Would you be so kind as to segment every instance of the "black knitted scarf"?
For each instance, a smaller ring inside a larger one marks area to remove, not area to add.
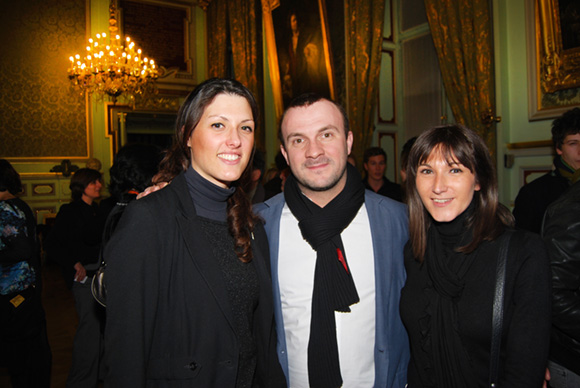
[[[472,240],[472,230],[467,227],[467,220],[474,207],[473,201],[468,208],[451,222],[437,222],[433,220],[427,236],[427,250],[425,260],[429,276],[435,291],[430,306],[431,315],[429,328],[431,340],[427,346],[431,347],[435,386],[449,388],[477,388],[477,380],[473,375],[470,364],[470,358],[461,341],[459,324],[457,318],[457,304],[461,297],[466,284],[464,278],[476,258],[476,252],[466,254],[458,252],[454,249],[465,245]]]
[[[364,186],[357,170],[347,163],[347,178],[346,185],[342,192],[322,209],[302,194],[293,174],[287,179],[284,189],[284,195],[290,209],[299,222],[299,227],[303,237],[317,253],[312,300],[312,307],[308,353],[308,361],[309,383],[311,387],[338,387],[342,386],[336,335],[335,312],[351,312],[349,306],[360,301],[347,261],[342,240],[340,234],[353,220],[364,202]]]

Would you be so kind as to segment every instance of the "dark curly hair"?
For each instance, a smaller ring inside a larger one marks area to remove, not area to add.
[[[135,144],[124,145],[114,157],[113,164],[110,169],[110,182],[108,186],[108,190],[112,197],[119,201],[125,201],[129,198],[125,198],[130,190],[142,191],[150,185],[153,177],[158,172],[158,167],[162,157],[162,153],[160,148],[154,145],[148,144]]]
[[[191,164],[191,156],[188,141],[202,117],[205,110],[219,94],[225,94],[243,97],[248,103],[251,109],[256,128],[258,128],[259,109],[253,94],[237,80],[213,78],[202,82],[189,94],[178,113],[173,143],[161,162],[159,172],[153,179],[153,183],[169,182],[179,174],[188,169]],[[228,207],[227,214],[229,230],[235,241],[235,251],[241,261],[248,262],[252,260],[251,239],[251,234],[258,219],[252,212],[251,202],[243,188],[248,186],[245,182],[251,178],[252,162],[252,157],[240,178],[234,185],[238,188],[228,200]]]
[[[9,162],[5,159],[0,159],[0,191],[7,191],[14,195],[19,194],[22,190],[22,186],[20,177],[18,173]]]
[[[561,150],[564,140],[566,136],[575,134],[580,133],[580,108],[576,107],[566,112],[561,116],[553,121],[551,131],[552,135],[552,139],[554,147]]]

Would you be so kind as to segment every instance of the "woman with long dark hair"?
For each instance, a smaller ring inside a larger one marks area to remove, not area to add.
[[[430,129],[418,137],[410,152],[407,169],[406,191],[410,217],[410,240],[405,249],[406,284],[402,290],[400,312],[410,338],[411,359],[408,371],[408,388],[432,387],[443,388],[489,387],[491,381],[502,387],[538,388],[542,386],[547,361],[550,327],[550,271],[545,247],[538,237],[530,233],[512,230],[513,220],[510,212],[499,203],[494,164],[483,140],[473,131],[462,126],[452,125]],[[497,380],[492,372],[492,322],[499,253],[506,240],[506,234],[510,235],[506,259],[501,340],[497,362],[498,367]]]
[[[257,127],[258,109],[254,98],[247,88],[234,80],[212,79],[201,84],[187,97],[178,114],[174,143],[163,159],[155,182],[172,182],[167,187],[129,204],[105,250],[107,261],[107,301],[106,356],[108,371],[105,384],[114,387],[276,387],[286,384],[275,352],[272,293],[268,265],[268,245],[263,227],[252,213],[250,201],[243,190],[242,181],[248,178],[254,146],[254,132]]]

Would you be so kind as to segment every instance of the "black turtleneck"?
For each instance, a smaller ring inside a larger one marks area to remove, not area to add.
[[[473,200],[470,205],[459,215],[451,221],[447,222],[439,222],[431,218],[431,226],[437,229],[442,246],[447,254],[453,252],[458,248],[467,245],[469,242],[471,232],[468,228],[467,221],[470,215],[472,214],[474,206]]]
[[[238,374],[235,388],[251,387],[257,363],[256,347],[252,332],[254,312],[258,303],[259,295],[259,287],[257,274],[252,262],[244,263],[238,257],[235,251],[234,239],[230,233],[227,222],[227,201],[235,191],[235,187],[229,188],[223,188],[211,183],[190,167],[185,174],[187,184],[201,227],[205,234],[207,241],[211,245],[214,258],[221,271],[229,297],[235,324],[235,328],[239,343],[239,348]]]
[[[235,192],[236,187],[226,188],[220,187],[212,183],[203,177],[190,166],[186,172],[185,176],[190,195],[194,203],[196,212],[198,216],[217,221],[227,222],[227,201],[231,195]]]

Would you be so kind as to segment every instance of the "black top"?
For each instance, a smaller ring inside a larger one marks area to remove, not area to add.
[[[259,285],[256,271],[252,262],[244,264],[236,255],[234,239],[229,232],[227,221],[227,201],[235,191],[235,187],[223,188],[211,183],[190,167],[185,175],[189,191],[194,203],[195,208],[208,242],[211,247],[215,258],[221,270],[232,308],[233,315],[235,319],[235,330],[240,344],[239,351],[238,373],[236,383],[236,388],[251,387],[256,367],[256,346],[252,335],[253,315],[259,299]]]
[[[547,207],[564,193],[570,186],[570,181],[561,175],[558,168],[548,173],[523,186],[516,197],[513,212],[516,222],[516,227],[539,234],[541,230],[542,221]],[[559,156],[554,160],[554,164],[558,164]]]
[[[47,248],[50,258],[54,260],[61,266],[66,284],[71,289],[75,272],[74,265],[78,262],[85,266],[93,264],[97,266],[99,262],[99,255],[102,233],[104,225],[98,213],[98,205],[94,203],[90,205],[81,200],[77,200],[68,204],[62,205],[56,217],[55,224],[48,237]]]
[[[239,259],[232,248],[234,243],[233,238],[229,233],[227,223],[200,218],[201,225],[212,248],[214,256],[217,260],[221,270],[231,303],[233,315],[235,320],[235,329],[240,345],[238,371],[236,387],[251,387],[256,366],[256,347],[252,334],[253,318],[259,297],[259,285],[256,271],[252,262],[244,263]]]
[[[388,197],[397,201],[402,202],[403,198],[401,185],[396,183],[392,182],[385,177],[383,177],[383,184],[377,192],[379,194]],[[368,178],[364,178],[363,182],[366,188],[372,191],[374,191],[368,182]]]
[[[548,354],[551,304],[549,269],[545,246],[542,241],[531,234],[519,231],[512,238],[507,258],[504,321],[498,387],[540,387],[543,381]],[[465,374],[475,376],[480,387],[486,387],[488,383],[490,359],[492,311],[496,266],[499,244],[495,241],[483,242],[474,252],[475,258],[464,276],[465,286],[460,296],[455,300],[457,315],[458,331],[471,367]],[[429,308],[435,297],[434,287],[427,270],[427,263],[420,264],[413,256],[410,242],[405,246],[405,265],[407,272],[407,280],[401,294],[400,313],[409,335],[411,358],[408,370],[408,388],[434,387],[434,372],[431,368],[433,357],[441,357],[432,351],[430,344],[430,321]],[[462,260],[460,255],[454,255],[456,259]]]

